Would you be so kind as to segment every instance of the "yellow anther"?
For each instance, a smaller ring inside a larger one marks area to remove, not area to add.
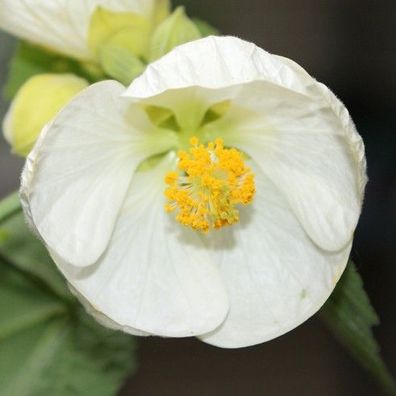
[[[165,178],[165,180],[166,184],[170,185],[176,182],[179,176],[179,174],[178,173],[173,171],[174,172],[168,172],[168,173]]]
[[[190,138],[190,144],[193,146],[197,146],[199,143],[199,141],[197,137],[194,136]]]
[[[184,225],[203,232],[239,222],[239,212],[235,206],[240,204],[246,205],[252,202],[255,194],[255,188],[254,175],[251,170],[244,162],[242,153],[234,148],[228,149],[223,147],[223,139],[218,139],[205,145],[200,143],[197,137],[191,137],[190,142],[192,147],[187,151],[181,151],[177,154],[179,159],[178,168],[179,172],[171,171],[165,177],[166,187],[165,194],[168,201],[165,207],[166,212],[176,211],[176,220]]]

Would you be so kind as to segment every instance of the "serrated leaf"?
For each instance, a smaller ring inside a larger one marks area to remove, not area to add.
[[[2,375],[0,381],[0,391],[2,395],[13,396],[28,396],[33,395],[32,391],[39,385],[40,378],[50,365],[58,351],[64,335],[64,326],[63,322],[57,321],[50,321],[41,323],[14,334],[8,337],[0,343],[0,370]]]
[[[0,395],[15,396],[108,396],[115,395],[125,378],[133,369],[133,355],[134,339],[127,335],[105,329],[89,318],[78,303],[71,304],[44,289],[24,272],[16,272],[14,266],[0,259]]]
[[[75,60],[62,56],[26,42],[20,41],[17,46],[10,63],[9,67],[8,78],[4,90],[4,95],[7,100],[11,100],[16,94],[20,87],[32,76],[43,73],[73,73],[88,79],[91,77],[85,68]]]
[[[389,394],[396,395],[396,387],[395,382],[380,355],[380,348],[373,334],[372,327],[378,325],[379,321],[378,317],[374,309],[371,305],[367,294],[364,289],[362,280],[353,262],[350,261],[334,292],[321,311],[322,317],[341,343],[346,347],[362,366],[371,372]]]
[[[84,313],[80,312],[78,319],[74,322],[69,321],[67,334],[59,348],[56,359],[52,361],[41,380],[32,396],[40,396],[44,395],[59,396],[108,396],[116,394],[128,374],[132,372],[135,367],[133,358],[135,339],[128,335],[106,329],[97,324]]]
[[[53,326],[46,328],[43,324],[64,312],[65,308],[61,301],[55,300],[26,280],[18,273],[7,268],[4,262],[0,260],[0,386],[0,394],[12,396],[28,395],[28,390],[33,384],[37,376],[37,372],[51,349],[54,349]],[[32,356],[36,356],[38,360],[35,365],[31,360]]]

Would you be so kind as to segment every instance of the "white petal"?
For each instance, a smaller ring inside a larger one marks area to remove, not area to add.
[[[172,135],[168,138],[167,132],[155,131],[142,110],[120,98],[124,88],[121,84],[111,81],[96,84],[85,90],[63,109],[49,126],[28,158],[22,178],[21,195],[23,199],[25,212],[47,246],[68,262],[78,266],[84,266],[94,263],[105,250],[135,169],[142,160],[150,156],[168,149],[168,144],[172,145]]]
[[[208,37],[178,47],[158,61],[149,66],[143,74],[132,83],[125,94],[133,100],[143,100],[154,104],[181,107],[175,98],[182,98],[179,102],[189,105],[192,98],[209,104],[208,97],[213,101],[231,99],[235,106],[229,110],[229,117],[209,127],[203,135],[211,138],[222,137],[228,145],[234,145],[248,152],[260,165],[262,169],[286,196],[301,222],[314,241],[327,250],[338,250],[350,242],[360,214],[364,188],[367,179],[363,144],[346,109],[327,88],[313,79],[300,67],[288,59],[272,55],[250,43],[231,37]],[[245,112],[240,116],[241,107]]]
[[[339,252],[330,253],[320,249],[313,243],[302,228],[282,195],[266,177],[256,171],[257,195],[253,204],[241,210],[241,224],[210,234],[207,243],[211,248],[227,286],[230,303],[230,311],[224,323],[214,331],[200,337],[205,342],[218,346],[228,348],[244,347],[264,342],[279,336],[293,329],[319,310],[330,294],[343,271],[347,262],[351,245]]]
[[[243,149],[259,164],[262,170],[287,198],[293,210],[312,239],[321,247],[328,250],[338,250],[350,242],[360,215],[366,178],[366,167],[363,144],[345,108],[326,87],[316,84],[319,97],[304,96],[264,82],[254,82],[243,87],[234,101],[236,108],[229,110],[231,120],[238,112],[237,106],[248,108],[255,113],[234,122],[225,118],[222,122],[229,125],[233,123],[226,143]],[[221,122],[211,128],[222,129]]]
[[[198,128],[207,109],[213,104],[232,98],[235,91],[229,82],[234,78],[224,66],[222,58],[230,48],[228,44],[238,39],[228,37],[210,37],[195,41],[177,47],[159,60],[150,64],[142,75],[134,80],[123,96],[133,100],[171,109],[175,114],[178,122],[183,130],[194,130]],[[241,51],[245,55],[246,49],[250,51],[251,43]],[[245,42],[238,40],[241,44]]]
[[[224,320],[228,309],[227,296],[218,272],[197,234],[193,232],[186,231],[164,211],[164,202],[163,193],[165,186],[163,180],[165,173],[175,165],[168,157],[156,167],[146,172],[139,171],[135,175],[122,212],[107,250],[95,265],[82,269],[69,265],[55,257],[53,258],[72,286],[99,312],[109,318],[120,327],[128,327],[156,335],[179,337],[197,335],[214,329]]]
[[[156,0],[38,0],[2,0],[0,6],[0,28],[1,28],[18,37],[52,49],[75,58],[90,59],[91,55],[87,43],[87,37],[91,14],[98,5],[114,11],[128,11],[143,14],[152,12]]]
[[[206,88],[216,95],[216,90],[233,87],[238,87],[243,84],[259,80],[270,82],[304,94],[308,91],[314,80],[300,79],[292,69],[288,67],[281,57],[274,56],[261,49],[252,43],[244,41],[234,37],[219,37],[211,36],[178,46],[162,58],[148,66],[143,74],[132,82],[125,95],[135,99],[146,99],[155,97],[167,92],[194,87]]]
[[[113,321],[108,317],[101,312],[96,310],[90,303],[90,302],[83,297],[73,286],[69,284],[69,288],[72,293],[82,304],[89,315],[93,316],[95,320],[103,326],[113,330],[117,330],[122,331],[129,334],[137,336],[148,336],[151,334],[137,330],[128,326],[121,326],[117,323]]]

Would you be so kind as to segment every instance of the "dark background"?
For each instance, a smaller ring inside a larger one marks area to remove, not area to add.
[[[383,323],[374,331],[382,347],[383,357],[396,375],[396,113],[396,2],[358,0],[293,0],[184,0],[173,3],[186,5],[189,15],[206,19],[226,34],[231,34],[254,42],[268,51],[294,59],[319,80],[329,86],[348,107],[366,144],[369,178],[364,209],[356,234],[353,255],[374,305]],[[263,345],[237,350],[221,350],[190,339],[179,340],[143,339],[140,344],[140,367],[136,375],[130,379],[122,392],[123,396],[134,395],[193,396],[197,395],[338,396],[363,396],[382,395],[372,378],[360,369],[344,350],[339,346],[319,319],[314,317],[294,331]],[[0,197],[17,188],[21,161],[11,156],[5,142],[0,142]],[[4,84],[5,74],[4,67],[15,43],[5,35],[0,33],[0,84]],[[3,116],[6,106],[2,102],[0,109]]]

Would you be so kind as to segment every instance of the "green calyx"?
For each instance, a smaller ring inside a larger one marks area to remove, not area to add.
[[[173,13],[158,26],[154,32],[150,43],[149,60],[153,61],[163,56],[177,46],[187,42],[201,38],[202,36],[199,30],[192,20],[188,18],[183,7],[178,7]]]
[[[160,2],[153,16],[146,16],[128,12],[118,12],[110,11],[102,7],[97,7],[92,16],[88,36],[88,44],[95,59],[107,75],[127,85],[143,72],[148,63],[161,57],[179,45],[203,37],[199,29],[193,21],[187,17],[183,7],[179,7],[169,16],[169,2]]]

